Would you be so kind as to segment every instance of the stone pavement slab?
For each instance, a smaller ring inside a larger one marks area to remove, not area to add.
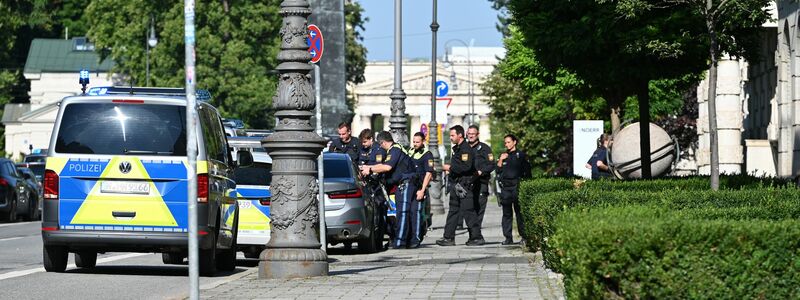
[[[507,246],[499,245],[503,239],[500,227],[501,211],[497,204],[489,202],[484,220],[483,235],[488,243],[482,247],[465,247],[466,231],[459,231],[456,238],[457,246],[443,247],[435,245],[435,240],[441,237],[444,223],[444,215],[435,215],[433,226],[419,249],[401,250],[389,250],[374,254],[358,254],[355,250],[349,251],[340,246],[329,250],[329,276],[286,280],[261,280],[257,278],[257,269],[252,269],[240,279],[200,291],[202,299],[379,299],[564,299],[561,276],[544,268],[540,253],[525,253],[519,245]]]

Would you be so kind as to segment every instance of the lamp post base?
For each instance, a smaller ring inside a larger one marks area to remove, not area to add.
[[[327,276],[329,269],[326,252],[319,249],[266,249],[259,255],[258,279],[282,279],[303,278],[321,276]]]

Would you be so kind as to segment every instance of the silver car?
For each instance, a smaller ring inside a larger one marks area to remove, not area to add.
[[[347,248],[355,241],[360,251],[368,253],[374,253],[383,249],[383,243],[384,231],[380,221],[379,205],[369,194],[356,166],[347,154],[326,152],[323,156],[324,166],[325,217],[327,232],[327,240],[332,246],[342,242]]]

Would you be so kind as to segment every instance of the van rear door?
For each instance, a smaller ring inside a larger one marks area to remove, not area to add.
[[[106,103],[70,103],[65,107],[58,126],[54,155],[47,160],[47,169],[59,174],[59,225],[61,229],[131,231],[186,232],[188,227],[187,208],[187,187],[185,106],[176,105],[150,104],[140,100],[110,100]]]

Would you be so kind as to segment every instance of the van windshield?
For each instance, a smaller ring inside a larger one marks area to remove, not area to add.
[[[186,156],[185,107],[174,105],[98,103],[74,103],[65,107],[59,128],[56,143],[56,152],[74,154],[136,155]]]

